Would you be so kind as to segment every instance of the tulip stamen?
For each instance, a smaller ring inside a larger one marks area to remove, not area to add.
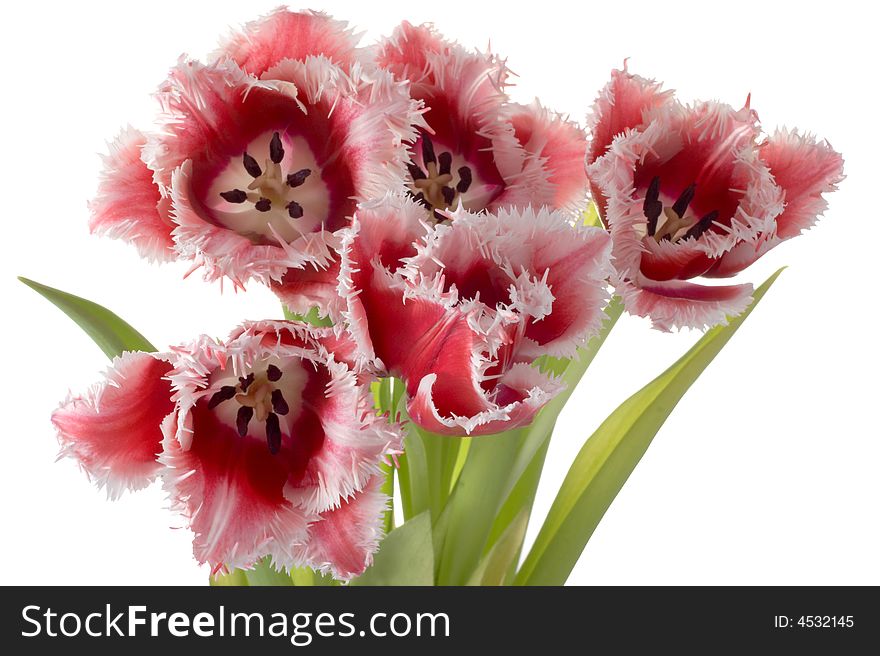
[[[428,135],[423,134],[421,145],[423,168],[415,164],[407,164],[411,180],[409,194],[411,198],[433,212],[433,216],[439,221],[446,219],[440,212],[455,207],[458,198],[468,191],[473,181],[471,168],[463,165],[457,169],[458,181],[453,187],[454,176],[452,172],[453,154],[447,150],[437,154],[433,143]]]
[[[283,372],[275,364],[269,364],[265,371],[258,374],[252,372],[244,377],[239,377],[237,385],[225,385],[212,395],[208,403],[208,409],[213,409],[230,400],[234,399],[239,405],[235,418],[236,429],[240,437],[246,437],[252,419],[265,424],[267,445],[273,455],[280,451],[282,435],[279,418],[290,413],[290,407],[281,388],[276,385],[282,378]]]
[[[255,210],[262,213],[270,212],[275,207],[285,209],[288,219],[301,219],[305,212],[301,204],[288,196],[290,191],[305,184],[312,172],[311,168],[302,168],[286,174],[282,166],[285,155],[285,149],[279,132],[273,132],[269,145],[269,157],[265,161],[265,166],[261,166],[253,156],[246,152],[242,155],[242,163],[246,172],[254,179],[247,185],[247,191],[237,188],[219,193],[222,199],[232,204],[252,203]]]
[[[665,206],[660,199],[660,176],[655,176],[651,181],[646,192],[643,204],[643,212],[647,220],[646,225],[646,234],[657,242],[668,241],[675,243],[684,239],[693,238],[697,239],[710,228],[720,215],[716,209],[698,219],[688,213],[688,209],[694,198],[697,184],[693,183],[683,190],[671,206]],[[663,223],[658,228],[658,222],[661,215],[665,217]]]

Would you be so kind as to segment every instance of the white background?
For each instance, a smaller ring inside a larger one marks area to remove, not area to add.
[[[348,2],[328,0],[317,6],[366,30],[365,42],[387,33],[402,19],[434,22],[443,33],[471,47],[493,47],[519,76],[512,98],[526,102],[538,95],[544,103],[582,122],[598,90],[626,56],[633,72],[663,80],[684,99],[718,98],[739,106],[749,92],[767,130],[782,123],[814,131],[845,154],[847,177],[820,226],[767,255],[743,277],[758,282],[784,263],[790,266],[742,329],[676,409],[594,535],[570,581],[581,584],[880,584],[878,366],[877,232],[880,228],[877,153],[876,15],[869,3],[671,2]],[[110,503],[90,486],[72,461],[53,462],[58,448],[48,415],[69,389],[83,389],[107,363],[102,353],[63,315],[13,278],[21,274],[92,299],[112,308],[161,347],[205,333],[224,336],[239,320],[278,317],[279,306],[270,292],[255,286],[246,294],[225,294],[195,278],[181,280],[186,264],[149,266],[128,245],[88,236],[86,201],[94,193],[103,144],[127,123],[147,129],[155,106],[149,96],[182,51],[203,58],[228,29],[272,9],[273,0],[189,2],[152,0],[140,3],[8,3],[0,41],[5,75],[2,110],[2,296],[3,302],[2,449],[0,579],[5,583],[205,584],[207,572],[192,560],[189,535],[169,513],[158,487]],[[553,442],[535,513],[541,518],[582,441],[617,404],[679,357],[698,337],[697,333],[660,334],[639,319],[624,316],[566,410]]]

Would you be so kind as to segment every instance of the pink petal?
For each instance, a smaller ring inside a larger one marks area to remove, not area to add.
[[[672,100],[672,91],[661,91],[662,85],[652,80],[628,73],[625,64],[623,70],[612,70],[610,81],[602,90],[594,103],[590,117],[588,128],[590,134],[585,163],[588,167],[604,154],[611,145],[614,138],[626,131],[642,127],[645,121],[645,113],[656,107],[661,107]],[[606,200],[598,186],[591,181],[591,193],[603,218]]]
[[[654,328],[668,332],[674,327],[686,327],[702,329],[719,324],[726,324],[727,318],[741,314],[750,305],[753,288],[750,284],[724,286],[707,286],[678,281],[657,282],[642,278],[635,281],[624,282],[616,288],[623,298],[627,311],[638,316],[649,317]]]
[[[298,556],[310,566],[321,571],[330,573],[337,579],[348,580],[363,573],[366,568],[372,564],[373,555],[378,549],[383,533],[382,522],[389,498],[380,491],[382,476],[376,476],[359,491],[341,501],[338,506],[322,512],[309,528],[309,541]]]
[[[655,279],[686,279],[705,273],[719,257],[742,241],[752,241],[772,227],[782,205],[782,194],[765,165],[757,159],[757,150],[750,145],[757,133],[753,115],[747,109],[736,111],[724,105],[704,103],[692,109],[677,109],[672,104],[663,111],[657,110],[652,120],[642,129],[634,130],[616,138],[608,152],[588,168],[589,178],[607,200],[604,218],[612,233],[614,264],[619,272],[639,273]],[[645,236],[647,220],[643,211],[644,196],[651,180],[656,176],[661,181],[661,192],[672,198],[696,181],[696,193],[690,207],[695,216],[702,216],[714,210],[720,212],[714,227],[697,239],[683,239],[671,244],[658,244]]]
[[[550,313],[527,324],[525,335],[529,341],[537,345],[532,354],[562,357],[574,357],[577,347],[584,346],[599,330],[605,317],[603,310],[608,300],[607,281],[613,270],[610,264],[611,241],[608,233],[599,228],[571,228],[562,215],[542,210],[536,213],[527,211],[520,215],[522,228],[527,223],[534,223],[527,249],[509,259],[514,270],[528,270],[535,280],[542,275],[554,298]],[[517,223],[515,213],[501,213],[498,220],[514,234]],[[527,355],[523,348],[519,353]]]
[[[463,301],[479,301],[487,310],[522,315],[527,341],[515,350],[515,358],[533,358],[545,354],[570,358],[600,327],[607,298],[606,281],[611,272],[609,260],[611,244],[607,231],[597,228],[573,228],[566,213],[544,209],[499,210],[496,214],[453,212],[451,226],[437,226],[416,257],[410,259],[403,274],[417,285],[424,280]]]
[[[472,394],[469,387],[456,387],[457,383],[465,386],[469,381],[462,379],[458,383],[449,375],[449,369],[424,376],[408,402],[407,409],[410,418],[421,427],[435,433],[456,436],[464,434],[475,436],[488,435],[530,424],[539,410],[563,388],[555,382],[530,365],[519,363],[513,365],[497,379],[494,402],[488,402],[484,399],[481,405],[475,406],[468,414],[459,414],[450,408],[479,399],[478,394]]]
[[[712,268],[703,274],[705,277],[718,278],[731,277],[747,268],[775,246],[783,241],[777,237],[762,238],[751,241],[743,241],[721,256],[715,263]]]
[[[582,210],[586,205],[587,180],[585,171],[586,135],[580,127],[561,116],[546,110],[537,100],[529,105],[511,104],[507,106],[507,115],[514,128],[516,138],[530,156],[541,160],[554,193],[550,205],[555,208],[565,208],[575,211]]]
[[[527,389],[506,384],[504,376],[498,378],[494,371],[499,368],[499,361],[492,358],[504,347],[513,344],[514,335],[506,324],[484,316],[478,307],[450,307],[451,298],[430,286],[415,288],[406,284],[399,276],[394,276],[374,261],[369,267],[359,264],[360,269],[370,271],[370,276],[358,276],[359,284],[349,310],[350,321],[380,368],[405,380],[410,398],[408,409],[410,419],[429,430],[450,435],[483,434],[528,423],[537,411],[558,389],[535,369],[539,379]]]
[[[760,158],[767,164],[776,182],[785,191],[785,210],[776,218],[777,227],[776,234],[783,240],[798,235],[801,231],[811,227],[828,206],[823,194],[834,191],[843,178],[843,158],[826,142],[818,142],[811,136],[801,136],[796,130],[790,131],[783,129],[775,132],[759,149]]]
[[[158,186],[153,182],[153,173],[141,159],[141,150],[146,142],[146,136],[129,127],[120,134],[110,147],[110,154],[104,158],[104,169],[96,197],[89,205],[91,212],[89,227],[92,232],[132,243],[143,257],[151,261],[169,261],[175,258],[171,233],[173,226],[168,216],[167,204],[163,199]]]
[[[697,240],[684,240],[680,242],[664,241],[657,242],[653,239],[643,239],[641,242],[643,250],[640,262],[640,270],[648,278],[659,281],[678,279],[688,279],[702,275],[719,261],[709,258]]]
[[[172,368],[167,362],[148,353],[127,352],[114,359],[102,382],[94,386],[84,395],[70,397],[51,415],[62,447],[61,455],[75,458],[86,473],[113,498],[118,497],[124,489],[141,489],[150,483],[160,469],[156,456],[161,452],[162,435],[160,425],[173,410],[170,383],[165,377]]]
[[[280,282],[273,282],[270,287],[291,312],[304,316],[313,308],[317,308],[321,317],[331,316],[335,321],[342,315],[342,301],[337,292],[338,278],[340,269],[338,259],[334,258],[328,266],[321,268],[308,264],[301,268],[291,268],[286,271]]]
[[[356,46],[359,39],[348,26],[346,22],[334,20],[324,13],[312,11],[292,12],[282,7],[259,19],[246,24],[242,31],[232,33],[211,59],[229,57],[245,71],[258,77],[284,59],[302,60],[311,55],[322,55],[338,64],[348,67],[356,61]]]
[[[249,567],[262,556],[271,555],[279,562],[290,562],[294,546],[303,543],[307,536],[307,522],[304,511],[284,498],[283,489],[288,475],[284,461],[271,455],[263,443],[239,437],[234,429],[218,421],[211,412],[196,406],[190,416],[194,438],[189,449],[185,451],[172,430],[166,433],[161,461],[166,468],[163,478],[174,507],[185,516],[194,535],[193,548],[196,561],[209,563],[214,568]]]
[[[375,356],[367,314],[360,296],[362,290],[373,290],[374,275],[380,285],[384,284],[378,271],[385,269],[394,273],[402,264],[401,259],[416,255],[415,242],[427,232],[424,223],[425,214],[421,206],[402,196],[388,195],[382,199],[360,206],[352,226],[342,237],[342,260],[338,292],[345,300],[344,317],[365,361],[373,360]],[[398,294],[392,293],[392,302],[398,302]]]
[[[379,44],[376,60],[377,64],[394,72],[397,77],[419,82],[429,74],[429,61],[438,55],[447,54],[452,46],[429,24],[415,26],[404,20],[393,32],[389,38]]]

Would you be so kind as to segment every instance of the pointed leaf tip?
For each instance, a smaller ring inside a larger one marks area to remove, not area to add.
[[[126,351],[156,352],[156,348],[140,333],[113,312],[91,301],[36,282],[19,275],[18,280],[38,293],[51,302],[82,328],[108,357],[112,358]]]

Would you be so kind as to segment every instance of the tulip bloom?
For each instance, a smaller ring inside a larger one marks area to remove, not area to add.
[[[578,209],[584,204],[586,181],[583,167],[586,139],[582,129],[536,104],[525,106],[509,104],[504,90],[507,83],[508,71],[503,61],[493,55],[470,52],[457,44],[446,41],[429,26],[414,26],[405,22],[398,27],[390,38],[380,43],[375,60],[377,65],[393,73],[397,79],[411,81],[411,96],[425,103],[428,127],[422,129],[411,149],[408,184],[411,196],[425,207],[436,220],[442,220],[442,211],[460,206],[472,211],[546,205],[557,208]]]
[[[743,311],[751,301],[751,284],[709,286],[690,282],[696,278],[728,277],[740,272],[774,246],[813,224],[826,205],[821,194],[833,191],[842,177],[843,158],[827,144],[785,129],[761,140],[757,116],[748,104],[740,110],[712,101],[684,107],[656,83],[622,71],[615,71],[594,107],[587,171],[600,214],[612,236],[618,290],[629,312],[650,318],[657,329],[712,326]]]
[[[328,314],[338,266],[335,256],[336,232],[348,224],[357,202],[402,187],[408,156],[404,141],[416,139],[415,126],[421,125],[419,104],[409,97],[406,83],[395,81],[387,71],[365,72],[346,26],[321,14],[278,11],[229,38],[208,65],[182,58],[156,94],[163,112],[153,135],[128,132],[112,151],[98,197],[92,206],[92,230],[132,241],[155,259],[186,258],[202,269],[206,281],[227,279],[240,289],[251,279],[270,285],[294,311],[304,312],[317,303]]]
[[[347,359],[355,347],[334,329],[319,329],[291,322],[262,322],[243,325],[224,343],[205,337],[165,354],[128,353],[117,359],[104,383],[93,388],[87,396],[68,399],[53,416],[64,451],[116,496],[126,485],[134,490],[160,477],[174,507],[185,516],[194,534],[194,556],[214,569],[247,567],[267,555],[280,567],[310,565],[346,579],[361,573],[369,563],[381,537],[381,520],[387,499],[379,492],[382,461],[401,448],[400,429],[372,411],[369,380]]]
[[[544,209],[474,214],[462,209],[450,215],[451,225],[425,226],[422,206],[404,198],[389,197],[359,209],[353,226],[344,239],[343,269],[340,289],[347,298],[346,316],[363,355],[381,370],[404,379],[409,397],[407,412],[414,422],[433,432],[452,435],[493,433],[529,423],[537,412],[561,387],[530,364],[541,354],[569,356],[600,328],[611,241],[602,229],[574,229],[561,212]]]

